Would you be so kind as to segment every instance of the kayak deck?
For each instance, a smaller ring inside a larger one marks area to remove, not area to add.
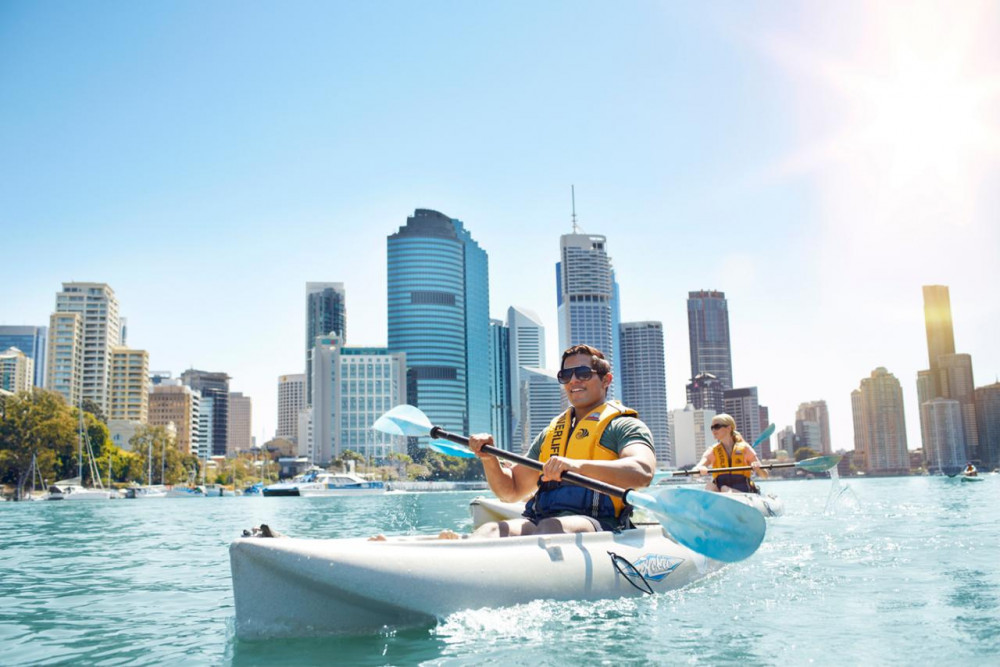
[[[240,538],[231,543],[230,555],[236,612],[236,633],[241,639],[375,633],[386,627],[422,625],[460,610],[513,605],[540,599],[565,600],[591,600],[634,596],[680,588],[724,566],[673,542],[659,525],[612,533],[552,535],[491,539],[440,540],[435,537],[393,537],[379,543],[362,538],[325,540],[282,538]]]

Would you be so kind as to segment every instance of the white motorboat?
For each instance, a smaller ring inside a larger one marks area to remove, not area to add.
[[[539,599],[566,600],[592,600],[634,596],[680,588],[725,565],[678,545],[659,524],[615,533],[609,532],[486,539],[438,539],[434,537],[391,537],[384,541],[370,541],[365,538],[321,540],[310,539],[243,537],[229,546],[238,638],[292,637],[374,633],[389,628],[425,624],[459,610],[512,605]]]
[[[299,487],[303,484],[313,482],[318,474],[325,472],[322,468],[317,467],[313,467],[294,477],[289,481],[281,482],[265,486],[262,491],[263,496],[299,496]]]
[[[49,487],[49,491],[45,499],[48,500],[70,500],[75,501],[106,500],[116,497],[117,493],[99,488],[87,488],[82,486],[80,482],[80,477],[57,481]]]
[[[124,497],[130,499],[154,499],[167,497],[167,489],[162,485],[147,485],[145,486],[131,486],[124,489]]]
[[[227,496],[231,497],[237,495],[233,489],[220,484],[207,484],[203,486],[205,496],[212,497],[220,497]]]
[[[298,494],[305,497],[334,496],[376,495],[385,493],[387,491],[385,483],[381,481],[370,481],[351,473],[336,473],[324,472],[317,474],[312,481],[300,483],[297,487]]]
[[[166,491],[166,496],[169,498],[191,498],[196,497],[200,498],[206,496],[206,491],[204,487],[200,486],[175,486]]]
[[[478,496],[471,501],[469,506],[474,529],[486,523],[517,518],[522,516],[525,504],[521,502],[511,503],[501,501],[497,499]],[[781,516],[784,512],[784,504],[782,500],[773,494],[727,493],[727,496],[757,509],[766,518]],[[635,508],[632,520],[636,523],[648,523],[656,521],[640,508]]]

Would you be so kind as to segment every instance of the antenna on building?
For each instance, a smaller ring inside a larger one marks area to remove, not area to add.
[[[575,235],[581,231],[577,223],[577,218],[575,208],[575,185],[571,185],[572,214],[571,218],[572,222],[573,232]]]

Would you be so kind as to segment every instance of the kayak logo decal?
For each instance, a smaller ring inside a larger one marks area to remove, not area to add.
[[[659,554],[645,554],[633,563],[633,566],[645,579],[655,581],[661,581],[674,571],[685,559]]]

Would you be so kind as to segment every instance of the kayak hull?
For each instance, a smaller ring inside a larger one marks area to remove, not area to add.
[[[376,633],[384,629],[426,624],[460,610],[513,605],[540,599],[565,600],[591,600],[638,596],[683,587],[724,566],[675,543],[658,524],[617,533],[610,532],[489,539],[440,540],[435,537],[394,537],[378,543],[363,538],[327,540],[280,538],[240,538],[230,545],[237,637],[248,639]]]

